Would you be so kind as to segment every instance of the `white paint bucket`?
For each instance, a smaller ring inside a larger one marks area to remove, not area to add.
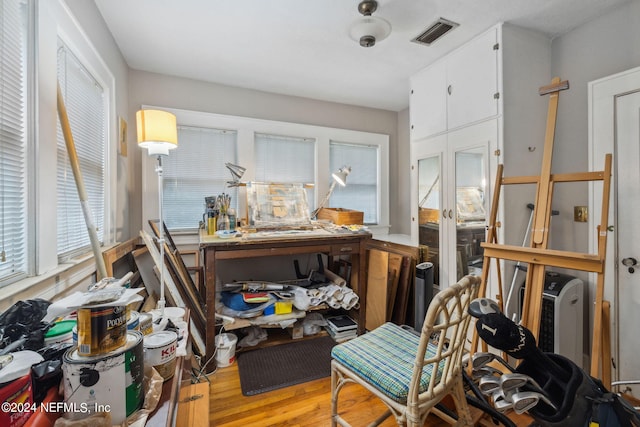
[[[84,418],[95,412],[107,412],[111,414],[113,424],[119,424],[141,407],[144,401],[144,390],[143,386],[144,370],[144,359],[142,343],[142,333],[135,331],[128,331],[125,346],[121,349],[103,355],[86,357],[79,355],[77,347],[72,348],[64,353],[62,369],[63,373],[64,398],[69,407],[74,409],[65,416],[70,419],[77,419]]]
[[[237,338],[234,334],[223,333],[216,336],[215,339],[216,353],[215,357],[218,367],[226,367],[232,365],[235,360],[235,352],[236,348]]]
[[[160,331],[149,334],[144,337],[144,354],[145,364],[153,366],[164,379],[165,381],[173,377],[176,363],[177,334],[172,331]]]

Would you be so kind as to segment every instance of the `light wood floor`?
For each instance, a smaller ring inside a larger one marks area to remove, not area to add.
[[[220,368],[208,377],[211,381],[210,394],[210,426],[225,427],[268,427],[283,426],[318,427],[330,426],[331,400],[330,378],[321,379],[250,397],[243,396],[241,391],[237,363],[228,367]],[[376,419],[387,408],[359,385],[349,384],[340,393],[340,411],[346,419],[351,421],[354,426],[363,426]],[[432,427],[449,426],[445,422],[434,416],[430,416],[425,425]],[[532,420],[525,416],[511,419],[519,426],[528,426]],[[388,427],[396,425],[392,416],[381,425]],[[479,418],[480,414],[476,412],[475,418]]]

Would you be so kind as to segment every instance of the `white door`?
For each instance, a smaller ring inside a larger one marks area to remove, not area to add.
[[[640,262],[640,225],[638,214],[640,201],[640,67],[589,84],[590,170],[603,170],[604,153],[613,153],[614,158],[611,202],[609,216],[613,231],[608,238],[605,272],[605,299],[612,303],[612,330],[613,380],[640,380],[640,341],[637,337],[637,329],[640,324],[640,265],[633,265]],[[595,229],[599,217],[601,198],[601,186],[593,185],[590,200],[591,222],[590,253],[597,253],[597,237]],[[624,385],[614,390],[628,392],[640,397],[640,385]]]
[[[640,91],[616,97],[616,141],[615,154],[618,161],[616,170],[617,184],[616,222],[618,274],[618,317],[620,321],[618,330],[619,358],[617,362],[618,378],[622,380],[640,379],[640,362],[637,357],[640,352],[640,342],[637,329],[640,324],[640,266],[638,262],[640,258],[640,171]],[[636,397],[640,396],[640,385],[634,385],[632,389]]]

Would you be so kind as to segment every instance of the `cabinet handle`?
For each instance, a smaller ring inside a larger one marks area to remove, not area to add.
[[[450,84],[447,88],[447,91],[450,96],[452,93],[452,87]]]
[[[443,209],[442,211],[442,215],[445,220],[447,217],[447,210]]]
[[[453,217],[453,212],[450,208],[449,210],[449,218],[452,219]]]
[[[340,247],[340,252],[352,252],[353,250],[353,248],[351,247],[342,247],[341,249]]]

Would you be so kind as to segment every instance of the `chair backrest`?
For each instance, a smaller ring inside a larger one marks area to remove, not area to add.
[[[465,341],[467,337],[470,320],[468,309],[470,302],[477,297],[481,279],[476,276],[465,276],[455,284],[437,293],[430,303],[421,332],[421,336],[408,395],[407,405],[417,404],[419,400],[427,399],[440,395],[451,386],[456,376],[460,374]],[[424,376],[422,374],[425,369],[430,371],[429,382],[426,388],[421,382]],[[420,389],[424,390],[421,397]]]

